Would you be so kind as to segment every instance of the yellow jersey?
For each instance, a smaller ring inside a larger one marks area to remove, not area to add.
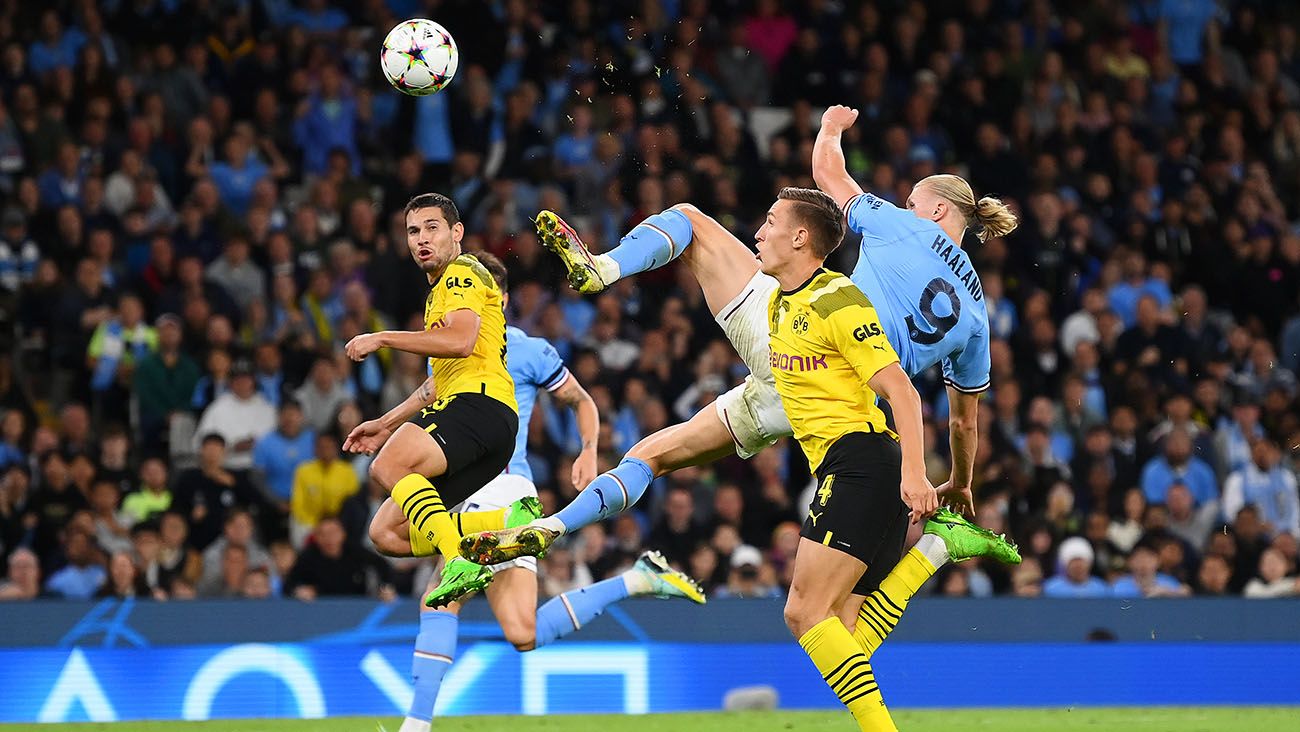
[[[435,378],[435,392],[439,401],[460,393],[481,393],[499,401],[518,412],[513,381],[506,368],[506,328],[502,293],[487,269],[472,255],[462,254],[449,264],[431,290],[425,303],[424,322],[426,331],[444,327],[446,315],[457,310],[467,309],[477,313],[481,320],[479,333],[471,355],[463,358],[428,358],[429,373]]]
[[[770,363],[787,417],[812,469],[816,471],[830,446],[843,435],[855,432],[882,432],[897,437],[887,428],[885,418],[867,382],[882,368],[900,360],[886,336],[877,314],[869,299],[844,275],[820,268],[808,282],[790,292],[775,290],[769,305]]]

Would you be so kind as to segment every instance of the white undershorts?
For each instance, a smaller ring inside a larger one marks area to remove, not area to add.
[[[508,506],[515,501],[525,497],[537,497],[537,489],[531,481],[519,475],[503,473],[489,482],[464,501],[451,509],[453,513],[471,512],[498,509]],[[516,567],[537,571],[537,561],[535,557],[525,556],[512,561],[490,566],[493,573]]]
[[[744,382],[719,396],[715,402],[718,415],[731,434],[739,457],[748,458],[780,439],[793,433],[776,388],[770,362],[768,307],[772,294],[778,287],[777,279],[758,271],[738,295],[714,317],[750,371]]]

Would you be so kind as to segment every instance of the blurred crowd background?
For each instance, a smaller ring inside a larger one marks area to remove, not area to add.
[[[360,331],[417,327],[427,286],[405,249],[401,208],[413,194],[436,189],[455,198],[467,226],[466,249],[495,252],[510,269],[509,321],[552,342],[600,406],[602,469],[643,436],[688,417],[745,375],[682,265],[622,282],[594,300],[575,296],[533,234],[529,218],[541,207],[562,212],[602,251],[640,219],[682,200],[698,204],[747,243],[780,186],[811,186],[810,155],[821,108],[843,102],[862,111],[845,144],[851,172],[870,190],[901,204],[915,179],[949,170],[1013,204],[1023,223],[1011,238],[970,245],[992,322],[993,387],[982,404],[975,492],[980,523],[1018,538],[1026,561],[1013,571],[974,562],[945,569],[926,589],[947,596],[1295,595],[1300,508],[1294,469],[1300,436],[1296,373],[1300,365],[1300,7],[1256,0],[931,0],[491,0],[233,0],[0,1],[0,598],[406,595],[422,589],[429,562],[378,558],[364,530],[384,494],[366,481],[367,458],[340,454],[341,434],[404,398],[424,377],[420,358],[385,351],[353,365],[340,347]],[[783,594],[811,481],[796,445],[783,443],[746,462],[734,458],[659,480],[637,510],[583,531],[541,563],[543,592],[553,594],[617,573],[645,547],[656,547],[718,595],[765,597]],[[408,16],[440,20],[460,43],[460,72],[445,93],[416,100],[391,91],[378,72],[377,53],[386,30]],[[570,462],[580,443],[572,416],[543,400],[527,429],[539,489],[549,511],[571,498]],[[946,403],[939,378],[920,377],[934,483],[947,477]],[[847,272],[857,257],[849,240],[832,263]]]

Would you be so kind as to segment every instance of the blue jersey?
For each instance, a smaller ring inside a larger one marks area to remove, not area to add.
[[[925,220],[872,194],[864,193],[852,198],[845,207],[848,227],[862,236],[860,256],[851,278],[873,304],[905,371],[912,377],[941,362],[945,383],[963,392],[979,392],[988,388],[990,377],[989,325],[982,287],[965,251],[943,232],[936,222]]]
[[[514,452],[505,473],[521,475],[531,481],[533,477],[527,457],[528,427],[539,389],[556,390],[568,380],[569,372],[553,346],[545,339],[530,336],[516,327],[509,326],[506,333],[507,369],[515,383],[515,394],[518,407],[519,426]]]

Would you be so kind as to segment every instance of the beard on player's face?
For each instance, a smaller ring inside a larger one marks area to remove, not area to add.
[[[459,247],[454,238],[452,231],[448,230],[443,230],[433,235],[423,234],[417,237],[412,237],[408,243],[412,258],[425,274],[435,274],[447,266],[459,253]]]

